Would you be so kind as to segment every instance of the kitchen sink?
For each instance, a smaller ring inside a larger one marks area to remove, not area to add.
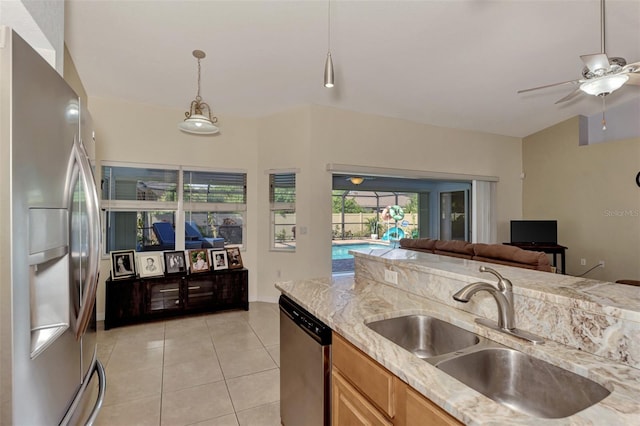
[[[544,418],[561,418],[570,416],[599,402],[609,395],[610,391],[594,381],[519,351],[512,349],[441,320],[425,315],[411,315],[365,323],[369,328],[485,396],[512,409],[533,417]]]
[[[600,401],[610,394],[606,388],[591,380],[518,351],[504,347],[492,347],[467,353],[439,362],[436,367],[491,399],[513,409],[532,416],[546,418],[560,418],[572,415]]]
[[[425,315],[411,315],[371,322],[366,324],[369,328],[421,358],[426,359],[457,351],[464,348],[478,344],[481,340],[476,334],[462,329],[447,322]]]

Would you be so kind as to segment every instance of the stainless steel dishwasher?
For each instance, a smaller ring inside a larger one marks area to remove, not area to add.
[[[285,426],[313,426],[317,425],[330,426],[330,383],[331,349],[331,329],[286,296],[281,295],[279,300],[280,314],[280,404],[281,423]]]

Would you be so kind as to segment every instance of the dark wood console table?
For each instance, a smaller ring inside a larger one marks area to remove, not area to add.
[[[560,254],[561,260],[561,267],[560,274],[566,274],[566,270],[565,251],[567,247],[560,245],[554,244],[532,243],[504,243],[502,244],[515,246],[522,249],[530,251],[538,251],[550,254],[553,254],[553,266],[557,268],[557,260],[556,258],[557,254]]]
[[[204,272],[190,275],[182,274],[148,278],[106,279],[105,330],[115,327],[194,313],[212,312],[230,309],[249,309],[248,296],[248,269],[242,269]]]

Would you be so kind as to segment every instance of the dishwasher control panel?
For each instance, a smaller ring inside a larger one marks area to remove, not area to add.
[[[331,329],[325,324],[289,298],[281,294],[279,301],[280,310],[288,316],[292,321],[312,335],[317,340],[322,344],[325,345],[331,344]]]

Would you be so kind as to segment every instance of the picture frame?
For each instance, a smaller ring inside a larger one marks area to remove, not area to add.
[[[131,278],[136,276],[135,250],[120,250],[110,252],[111,262],[111,276],[113,280]]]
[[[189,265],[191,273],[198,273],[205,272],[210,270],[210,263],[208,253],[206,249],[193,249],[188,251]]]
[[[225,270],[229,268],[227,253],[227,251],[223,249],[211,249],[209,252],[212,266],[214,270]]]
[[[162,252],[136,252],[138,272],[141,278],[161,276],[164,275],[164,271],[163,256]]]
[[[243,265],[240,250],[238,247],[227,248],[228,265],[229,269],[239,269],[243,267]]]
[[[185,255],[184,251],[165,251],[164,254],[165,274],[178,274],[187,272],[187,268],[185,259]]]

